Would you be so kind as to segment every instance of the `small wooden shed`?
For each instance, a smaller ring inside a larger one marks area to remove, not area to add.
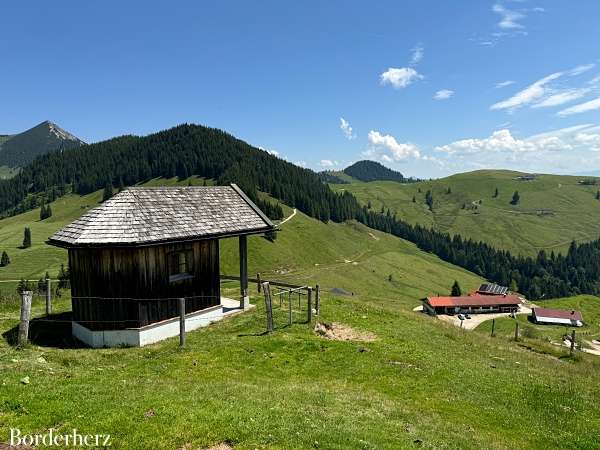
[[[96,331],[141,329],[175,318],[178,314],[178,298],[186,297],[186,313],[210,312],[212,318],[221,306],[219,256],[219,239],[237,236],[239,240],[240,276],[240,309],[248,307],[247,235],[264,233],[274,228],[272,221],[234,184],[227,186],[183,187],[134,187],[124,190],[51,236],[47,244],[68,248],[71,281],[74,333],[85,342],[96,338],[85,335]]]

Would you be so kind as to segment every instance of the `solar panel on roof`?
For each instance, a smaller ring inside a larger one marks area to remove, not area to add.
[[[496,284],[482,284],[477,292],[496,295],[504,295],[508,292],[508,288],[504,286],[500,286]]]

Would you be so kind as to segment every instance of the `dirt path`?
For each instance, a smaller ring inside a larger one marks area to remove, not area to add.
[[[295,208],[294,207],[292,214],[278,224],[281,225],[282,225],[294,217],[297,213],[297,209]]]

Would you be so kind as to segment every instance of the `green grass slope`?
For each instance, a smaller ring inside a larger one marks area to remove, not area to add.
[[[600,360],[587,355],[575,359],[551,357],[527,350],[502,337],[492,339],[482,333],[469,333],[410,310],[428,293],[447,292],[454,278],[467,290],[479,284],[480,278],[417,249],[414,245],[355,223],[324,224],[298,213],[283,225],[274,244],[257,235],[249,239],[250,270],[269,278],[322,285],[322,320],[342,323],[376,336],[373,342],[331,341],[316,335],[300,316],[292,327],[285,326],[285,312],[276,310],[276,332],[264,336],[264,302],[251,285],[252,301],[258,309],[189,334],[186,348],[179,349],[175,338],[145,348],[93,349],[32,345],[19,351],[0,338],[0,442],[5,441],[10,426],[29,432],[43,432],[52,427],[63,433],[76,428],[82,433],[111,433],[113,449],[165,448],[205,448],[225,441],[240,449],[274,449],[479,448],[502,449],[525,448],[591,448],[596,446],[600,423],[597,399],[600,394]],[[0,221],[2,246],[9,249],[14,263],[0,270],[1,280],[39,275],[66,260],[65,251],[44,246],[43,240],[56,229],[96,204],[101,193],[83,197],[69,196],[53,204],[54,216],[49,222],[38,222],[38,211]],[[222,272],[237,273],[236,240],[222,242]],[[16,304],[7,304],[0,309],[0,334],[14,328],[19,321]],[[17,250],[24,226],[32,226],[33,248]],[[70,309],[68,292],[54,304],[58,312]],[[35,300],[33,317],[43,315],[43,300]],[[226,283],[224,295],[236,296],[237,286]],[[336,287],[355,295],[335,296],[329,291]],[[152,184],[173,184],[177,180],[154,180]],[[29,376],[28,385],[20,381]]]
[[[387,208],[408,222],[431,226],[440,231],[458,234],[488,243],[516,254],[532,255],[543,249],[547,250],[564,251],[572,240],[580,242],[597,239],[600,235],[597,225],[600,220],[600,202],[594,198],[600,187],[600,178],[597,185],[583,185],[578,182],[590,177],[541,175],[532,181],[521,181],[516,178],[522,174],[517,172],[484,170],[460,174],[441,179],[410,184],[401,184],[393,182],[354,182],[349,185],[330,185],[336,191],[347,190],[355,194],[364,205],[370,201],[374,209]],[[434,201],[432,212],[425,203],[425,195],[428,190],[432,190]],[[521,200],[518,205],[510,205],[514,190],[519,192]],[[493,197],[496,187],[499,192],[498,198]],[[452,193],[446,193],[449,187]],[[411,202],[414,195],[416,202]]]

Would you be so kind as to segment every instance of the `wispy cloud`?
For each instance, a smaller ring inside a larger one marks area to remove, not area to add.
[[[406,87],[415,81],[422,79],[424,77],[414,69],[410,67],[404,67],[402,68],[388,68],[388,70],[384,72],[380,75],[380,84],[385,85],[391,84],[395,89],[401,89]]]
[[[505,80],[507,81],[500,82],[495,85],[495,88],[498,89],[509,86],[515,83],[515,81],[511,80]]]
[[[570,75],[575,76],[582,74],[594,68],[596,64],[592,63],[590,64],[580,65],[576,67],[570,71],[569,72]]]
[[[413,66],[417,64],[423,59],[424,55],[424,48],[422,44],[417,44],[413,49],[410,64],[413,65]]]
[[[344,135],[348,140],[352,140],[356,138],[356,136],[353,132],[353,128],[350,125],[348,121],[347,121],[342,117],[340,117],[340,128],[342,131]]]
[[[600,97],[593,100],[584,103],[578,104],[560,111],[556,114],[562,117],[573,115],[596,110],[600,109]]]
[[[534,102],[544,96],[547,92],[546,84],[562,76],[563,72],[556,72],[545,77],[535,82],[526,88],[520,91],[508,99],[493,104],[490,108],[492,110],[507,110],[512,111]]]
[[[541,101],[536,103],[532,105],[532,108],[537,108],[552,107],[561,105],[581,98],[587,94],[592,89],[582,88],[580,89],[570,89],[550,95]]]
[[[399,143],[393,135],[385,135],[377,131],[371,130],[368,135],[368,139],[371,146],[364,154],[365,156],[374,157],[379,157],[379,159],[389,162],[394,161],[404,161],[411,158],[420,158],[420,151],[418,147],[411,143]]]
[[[440,90],[435,93],[433,98],[436,100],[444,100],[448,99],[453,96],[455,92],[453,90],[443,89],[444,90]]]
[[[509,30],[519,29],[523,29],[525,27],[519,21],[523,20],[527,16],[523,13],[515,10],[510,10],[501,4],[497,3],[492,6],[492,11],[500,15],[500,20],[497,25],[502,29]]]

